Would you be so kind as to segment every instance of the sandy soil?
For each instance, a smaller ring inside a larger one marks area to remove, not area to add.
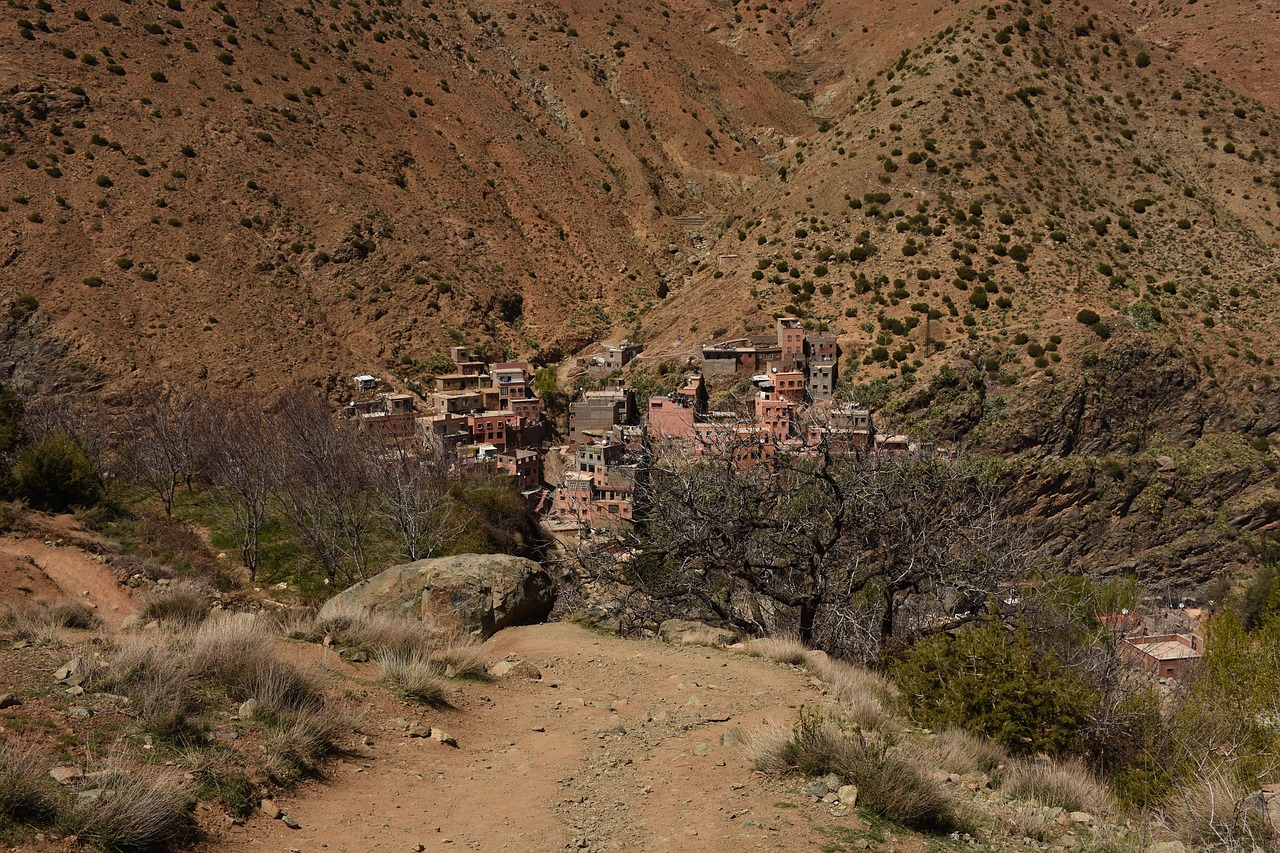
[[[108,627],[117,627],[125,617],[138,612],[139,604],[117,581],[110,569],[91,554],[71,544],[62,544],[54,535],[61,529],[70,530],[68,517],[46,518],[50,536],[0,536],[0,603],[20,605],[37,598],[53,600],[65,597],[91,604]]]
[[[534,663],[544,675],[541,682],[512,678],[460,687],[452,710],[436,711],[388,700],[380,690],[361,690],[371,747],[331,767],[329,778],[277,803],[301,828],[259,814],[242,827],[230,827],[210,850],[393,851],[462,849],[524,851],[587,849],[738,851],[744,849],[817,849],[822,826],[857,818],[833,818],[822,806],[801,803],[796,784],[767,779],[751,771],[736,741],[768,719],[791,724],[799,704],[819,698],[817,688],[802,671],[725,651],[603,636],[568,623],[505,630],[488,643],[488,659],[514,658]],[[458,739],[457,749],[404,733],[406,724],[439,727]],[[373,678],[372,664],[354,678]],[[353,672],[345,663],[336,672]]]

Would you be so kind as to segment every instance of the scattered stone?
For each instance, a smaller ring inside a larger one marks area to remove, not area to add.
[[[418,843],[411,846],[410,850],[414,853],[422,853],[427,848],[422,844]]]
[[[11,693],[8,693],[0,695],[0,709],[4,709],[22,705],[22,700]]]
[[[531,729],[533,732],[542,733],[546,731],[545,726],[536,726]]]
[[[271,819],[276,820],[283,818],[284,813],[272,799],[263,799],[260,804],[261,812]]]
[[[805,786],[804,791],[807,795],[812,796],[819,799],[825,796],[829,791],[829,786],[822,780],[812,780]]]
[[[354,663],[365,663],[370,661],[370,657],[367,651],[360,650],[353,653],[350,660]]]
[[[1186,853],[1185,845],[1180,841],[1166,841],[1154,842],[1146,848],[1146,853]]]
[[[74,707],[69,707],[67,713],[72,716],[82,718],[88,718],[94,716],[93,712],[90,708],[82,706],[72,706]]]
[[[856,786],[850,785],[845,785],[838,788],[837,793],[838,798],[841,804],[848,807],[852,807],[856,805],[858,794],[858,790]]]
[[[722,745],[726,747],[730,747],[738,745],[743,742],[743,736],[740,730],[735,727],[722,733],[721,740]]]
[[[1075,811],[1070,814],[1071,819],[1074,823],[1092,825],[1096,819],[1092,814],[1081,811]]]
[[[53,676],[56,681],[63,682],[80,673],[83,665],[81,659],[77,657],[70,660],[54,672]]]
[[[49,775],[60,784],[64,785],[68,785],[83,779],[84,774],[79,768],[72,766],[57,766],[49,770]]]
[[[693,752],[694,756],[704,756],[713,751],[714,745],[709,742],[703,742],[694,747]]]
[[[103,789],[98,788],[78,792],[76,796],[79,803],[84,803],[91,802],[100,798],[103,793]]]
[[[439,729],[433,728],[430,731],[430,737],[439,743],[456,748],[459,746],[457,741],[454,737]]]
[[[82,696],[85,692],[83,687],[79,685],[75,685],[66,689],[64,693],[70,696]]]
[[[141,617],[135,614],[130,614],[123,619],[121,623],[121,629],[126,631],[135,630],[142,627],[143,623]]]
[[[244,720],[248,720],[253,719],[259,706],[258,699],[251,697],[240,704],[237,714],[239,719]]]
[[[285,825],[292,829],[297,830],[301,828],[300,823],[290,815],[284,814],[281,819]]]

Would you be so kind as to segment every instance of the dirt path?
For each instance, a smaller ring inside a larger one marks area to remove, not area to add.
[[[3,537],[0,541],[0,554],[12,557],[36,570],[34,576],[42,575],[68,598],[92,604],[106,625],[116,628],[126,616],[138,612],[138,604],[118,582],[108,567],[86,552],[68,545],[50,545],[39,539],[29,538]],[[31,587],[49,598],[53,598],[42,585]],[[6,574],[18,575],[18,570],[24,568],[16,563]]]
[[[727,651],[602,636],[569,624],[552,624],[504,631],[488,643],[489,660],[515,658],[535,664],[543,674],[542,682],[511,678],[462,686],[451,711],[427,711],[387,700],[381,691],[366,691],[367,729],[375,734],[366,754],[335,764],[327,781],[277,803],[302,826],[300,830],[258,814],[244,827],[232,827],[208,849],[236,851],[390,851],[474,849],[488,851],[738,851],[760,849],[811,850],[822,846],[816,827],[836,821],[815,804],[796,809],[796,784],[769,780],[751,772],[736,741],[768,718],[790,724],[800,703],[817,699],[818,691],[803,672]],[[405,734],[406,721],[441,728],[457,738],[458,749]]]

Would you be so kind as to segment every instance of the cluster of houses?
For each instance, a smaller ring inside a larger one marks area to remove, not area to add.
[[[746,466],[780,453],[813,453],[819,448],[840,453],[890,455],[937,452],[931,445],[912,444],[904,436],[878,436],[869,410],[853,404],[832,404],[840,349],[833,335],[805,330],[796,318],[780,317],[773,336],[723,342],[703,348],[701,369],[688,372],[674,392],[649,398],[644,418],[634,391],[620,378],[604,389],[586,391],[569,406],[567,443],[554,446],[543,403],[532,390],[532,365],[517,360],[489,364],[461,346],[450,348],[451,370],[432,377],[419,405],[414,395],[379,391],[381,383],[371,375],[355,377],[359,399],[348,406],[348,414],[384,441],[427,440],[461,471],[509,476],[535,509],[563,528],[592,529],[632,523],[638,517],[637,492],[643,487],[653,453],[679,452],[694,457],[729,457]],[[711,412],[708,376],[750,376],[752,399],[737,412]],[[642,345],[625,340],[579,366],[615,372],[642,353]]]

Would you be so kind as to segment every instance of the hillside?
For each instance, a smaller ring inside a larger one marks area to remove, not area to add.
[[[780,311],[839,332],[853,393],[878,407],[884,424],[1005,456],[1019,509],[1046,521],[1047,550],[1061,564],[1200,581],[1247,567],[1253,539],[1279,522],[1270,437],[1280,420],[1280,398],[1271,381],[1280,277],[1280,208],[1275,15],[1246,3],[928,3],[899,8],[868,2],[701,3],[309,3],[305,5],[15,1],[0,37],[0,281],[13,305],[0,338],[11,377],[28,392],[101,386],[111,392],[153,378],[264,388],[299,380],[345,395],[347,375],[363,370],[416,379],[420,361],[457,341],[553,363],[600,339],[630,335],[646,341],[645,363],[682,360],[715,338],[768,328]]]

